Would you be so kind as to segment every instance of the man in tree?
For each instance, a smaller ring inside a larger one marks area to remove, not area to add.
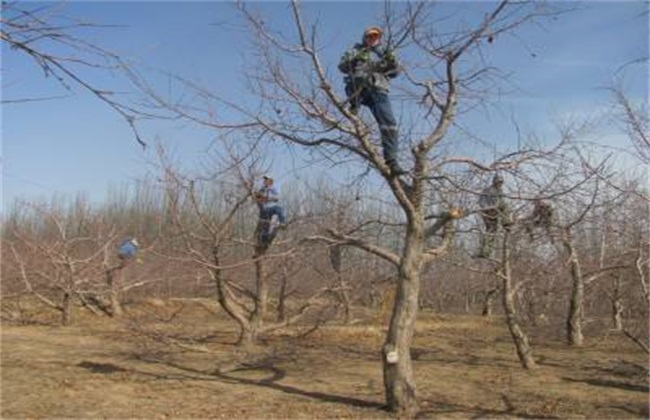
[[[118,258],[122,260],[129,260],[133,259],[136,255],[139,248],[139,244],[136,238],[130,238],[123,241],[120,245],[117,252],[118,254]]]
[[[511,215],[502,190],[503,182],[503,178],[497,173],[493,178],[492,185],[483,190],[479,199],[480,212],[485,226],[485,232],[481,238],[481,247],[478,258],[489,258],[492,253],[496,234],[500,224],[504,229],[509,230],[512,224]]]
[[[139,248],[139,244],[136,238],[130,238],[123,241],[118,248],[117,252],[117,256],[120,261],[118,268],[123,268],[131,261],[136,257]]]
[[[554,242],[551,229],[554,223],[554,210],[552,205],[542,200],[536,200],[534,205],[533,212],[524,220],[525,228],[531,240],[534,240],[534,228],[541,228],[545,229],[552,243]]]
[[[380,28],[372,26],[365,30],[361,43],[356,44],[343,55],[338,66],[339,70],[346,74],[345,81],[345,88],[350,105],[350,111],[356,115],[361,104],[367,106],[373,115],[380,129],[382,146],[385,160],[390,169],[393,176],[399,176],[407,173],[399,165],[397,157],[398,153],[398,136],[397,123],[394,115],[389,97],[390,84],[389,79],[394,78],[399,74],[399,66],[395,53],[387,48],[379,48],[383,32]]]
[[[258,226],[258,241],[259,245],[265,248],[269,246],[276,234],[278,229],[282,229],[286,227],[286,219],[284,209],[279,203],[279,191],[278,187],[274,185],[274,179],[269,174],[262,177],[263,183],[263,187],[254,195],[260,210],[260,220]],[[277,216],[279,224],[277,229],[272,229],[272,222],[273,216]]]

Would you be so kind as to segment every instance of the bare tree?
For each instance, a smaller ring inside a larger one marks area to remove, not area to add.
[[[217,118],[218,114],[178,101],[170,101],[142,80],[136,81],[156,107],[163,107],[178,116],[214,129],[247,131],[251,137],[305,148],[316,159],[329,161],[336,165],[346,161],[352,162],[362,178],[373,176],[387,188],[380,193],[382,200],[390,200],[399,212],[398,228],[390,244],[369,240],[368,230],[371,226],[396,222],[383,220],[362,223],[342,229],[330,228],[309,238],[333,246],[355,247],[376,256],[392,266],[396,272],[395,299],[387,335],[382,349],[384,381],[387,404],[391,410],[405,416],[415,416],[418,408],[410,350],[418,311],[422,269],[445,253],[452,241],[455,221],[463,215],[454,203],[434,193],[437,189],[452,189],[455,184],[453,173],[463,166],[477,172],[516,167],[519,163],[537,156],[535,150],[523,149],[506,155],[491,163],[483,163],[472,157],[455,157],[436,152],[459,114],[474,106],[482,99],[493,74],[480,58],[483,43],[545,13],[544,7],[540,3],[503,1],[497,4],[471,27],[446,35],[436,34],[426,3],[403,5],[400,14],[386,7],[385,29],[393,49],[409,44],[425,71],[406,71],[410,92],[408,101],[414,112],[414,119],[422,122],[422,126],[401,129],[410,148],[409,160],[413,168],[404,180],[394,175],[375,142],[376,129],[363,116],[350,111],[347,99],[341,96],[320,54],[319,29],[304,20],[299,3],[294,0],[291,5],[295,36],[274,31],[264,17],[257,15],[245,2],[237,4],[248,24],[256,42],[255,57],[261,61],[249,71],[250,84],[259,101],[252,106],[223,98],[181,77],[174,78],[204,99],[235,112],[239,118],[228,121]],[[466,107],[458,107],[462,99]]]
[[[514,297],[518,289],[513,286],[511,253],[509,240],[510,236],[509,230],[504,233],[500,263],[497,269],[497,274],[502,280],[501,288],[502,296],[502,301],[506,318],[506,323],[513,339],[519,359],[523,367],[527,369],[532,369],[536,368],[536,364],[532,355],[532,349],[527,335],[523,330],[517,317]]]
[[[176,229],[174,240],[182,243],[183,254],[165,256],[171,260],[193,265],[207,271],[216,288],[218,304],[240,327],[238,344],[249,349],[255,345],[260,334],[288,326],[295,323],[323,304],[319,299],[326,290],[320,290],[310,297],[289,316],[285,314],[274,323],[268,320],[271,288],[266,266],[276,261],[284,261],[295,253],[292,248],[282,249],[277,252],[268,252],[274,248],[267,243],[261,244],[258,234],[251,231],[252,226],[257,233],[259,227],[258,216],[254,209],[251,213],[253,189],[256,179],[260,178],[260,171],[254,169],[258,164],[256,156],[249,153],[243,158],[237,157],[231,149],[228,162],[213,169],[208,175],[186,176],[172,166],[161,151],[162,166],[164,170],[164,183],[171,219]],[[281,291],[281,302],[286,296],[286,287]],[[251,266],[255,273],[250,276]],[[253,277],[254,285],[249,281]]]
[[[108,248],[114,245],[117,229],[112,225],[100,219],[94,218],[85,202],[77,200],[76,205],[66,214],[62,208],[24,204],[19,208],[24,218],[22,222],[9,224],[3,228],[3,243],[11,251],[10,258],[3,252],[3,259],[16,268],[15,273],[22,283],[24,293],[34,296],[42,303],[60,313],[62,325],[67,325],[72,322],[75,302],[80,302],[93,310],[93,306],[88,304],[88,296],[94,296],[101,289],[104,257]],[[10,270],[3,270],[6,275]]]
[[[616,113],[615,117],[623,126],[636,151],[636,155],[644,164],[650,164],[650,138],[648,110],[643,108],[643,105],[634,103],[625,92],[622,86],[618,85],[611,88],[611,91],[614,98],[615,109]]]
[[[131,128],[138,143],[144,147],[145,143],[139,135],[135,120],[140,117],[153,116],[149,111],[145,111],[117,98],[116,92],[105,86],[97,86],[87,75],[88,70],[110,71],[127,69],[128,65],[117,54],[88,41],[79,32],[110,28],[112,26],[93,23],[66,15],[64,2],[43,4],[15,1],[5,1],[1,3],[0,24],[0,40],[13,51],[24,54],[34,60],[35,64],[42,70],[45,77],[51,77],[65,89],[69,91],[78,88],[91,94],[120,115]],[[24,98],[2,99],[3,104],[58,98]]]
[[[389,28],[390,33],[410,38],[419,51],[430,58],[432,67],[441,66],[444,72],[434,85],[414,78],[415,85],[425,88],[425,103],[431,107],[429,115],[433,129],[424,136],[412,140],[411,155],[413,166],[409,183],[394,176],[374,144],[372,127],[345,106],[345,100],[337,95],[318,54],[317,35],[315,28],[309,29],[302,17],[298,3],[293,1],[292,8],[299,42],[291,47],[268,31],[260,19],[241,6],[261,41],[260,50],[264,63],[265,74],[260,76],[260,92],[274,92],[272,96],[263,96],[264,103],[280,112],[250,115],[255,124],[266,133],[290,143],[319,150],[323,153],[349,154],[375,170],[385,182],[403,214],[404,224],[401,251],[396,251],[367,241],[356,232],[341,232],[331,228],[323,236],[313,237],[331,244],[358,247],[393,264],[397,272],[396,295],[388,331],[383,348],[384,380],[387,403],[390,409],[402,415],[413,416],[418,410],[410,350],[419,304],[420,274],[424,266],[442,255],[450,243],[453,232],[453,221],[462,215],[448,206],[442,206],[437,219],[431,226],[426,226],[427,201],[430,177],[448,165],[461,162],[489,168],[470,159],[431,161],[432,152],[445,136],[456,115],[459,93],[471,78],[479,76],[472,71],[458,75],[461,59],[491,34],[506,30],[519,23],[522,15],[511,20],[501,17],[510,8],[508,2],[501,2],[475,27],[440,45],[436,36],[427,30],[422,7],[408,7],[398,24]],[[301,90],[291,78],[292,72],[275,56],[274,52],[300,54],[311,64],[310,90]],[[294,102],[297,111],[307,118],[292,120],[283,116],[295,114],[286,105],[285,99]],[[443,239],[431,247],[426,240],[444,229]]]

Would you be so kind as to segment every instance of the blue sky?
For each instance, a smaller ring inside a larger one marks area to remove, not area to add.
[[[638,102],[647,100],[647,63],[628,67],[616,74],[616,70],[631,60],[648,57],[648,3],[639,1],[583,2],[579,9],[542,25],[523,26],[514,36],[499,37],[486,49],[490,62],[509,75],[509,79],[520,91],[493,100],[493,108],[466,116],[465,124],[498,147],[515,132],[509,121],[513,115],[524,129],[544,135],[551,132],[549,117],[574,114],[581,116],[595,115],[607,108],[609,97],[603,87],[611,82],[615,74],[623,77],[626,88]],[[156,157],[154,147],[144,150],[136,143],[128,126],[115,112],[89,94],[78,89],[66,91],[50,78],[46,78],[32,60],[2,44],[2,100],[2,128],[2,204],[4,209],[17,198],[30,200],[49,197],[54,193],[69,195],[84,193],[94,202],[101,202],[110,188],[131,184],[151,171]],[[240,65],[250,58],[249,41],[244,30],[233,23],[237,11],[227,2],[142,2],[68,2],[61,13],[95,23],[121,26],[90,29],[80,33],[91,41],[143,67],[146,75],[153,75],[152,69],[162,69],[181,74],[230,98],[243,98],[244,75]],[[375,23],[383,8],[382,2],[304,2],[306,18],[318,18],[323,44],[322,57],[327,67],[334,70],[341,52],[358,39],[364,27]],[[162,140],[175,156],[190,167],[201,160],[215,133],[176,122],[151,121],[141,125],[147,141]],[[285,2],[269,2],[250,4],[260,9],[274,26],[284,33],[292,34],[291,14]],[[118,91],[121,98],[129,95],[129,85],[116,73],[84,70],[84,74],[98,86]],[[471,21],[490,7],[490,2],[449,2],[440,6],[440,12],[460,11],[464,19]],[[278,151],[271,159],[273,168],[280,178],[288,179],[300,171],[302,164]],[[605,127],[602,135],[611,141],[617,141],[622,137],[615,129]],[[18,99],[52,97],[65,96],[58,99],[14,103]],[[164,83],[157,86],[164,91]]]

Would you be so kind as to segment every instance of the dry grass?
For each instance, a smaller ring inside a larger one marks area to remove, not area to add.
[[[80,316],[73,327],[3,325],[2,331],[1,418],[85,417],[139,418],[392,418],[383,408],[383,390],[380,353],[384,329],[363,320],[352,326],[329,325],[301,338],[286,332],[269,335],[255,352],[246,354],[234,346],[236,328],[208,303],[192,301],[153,301],[130,307],[126,320],[118,322],[86,315]],[[560,342],[533,343],[540,369],[532,373],[521,370],[511,342],[501,320],[476,317],[440,316],[423,313],[418,324],[413,350],[422,418],[648,418],[647,357],[633,344],[614,334],[589,339],[584,349],[570,349]],[[187,345],[183,349],[151,338],[157,335]]]

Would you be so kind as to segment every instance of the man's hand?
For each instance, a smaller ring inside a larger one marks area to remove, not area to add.
[[[370,54],[368,50],[364,49],[360,51],[352,58],[351,62],[355,65],[359,63],[361,63],[366,62],[370,60]]]
[[[390,50],[386,51],[383,57],[383,61],[384,60],[388,63],[396,63],[397,59],[394,51],[393,50]]]

